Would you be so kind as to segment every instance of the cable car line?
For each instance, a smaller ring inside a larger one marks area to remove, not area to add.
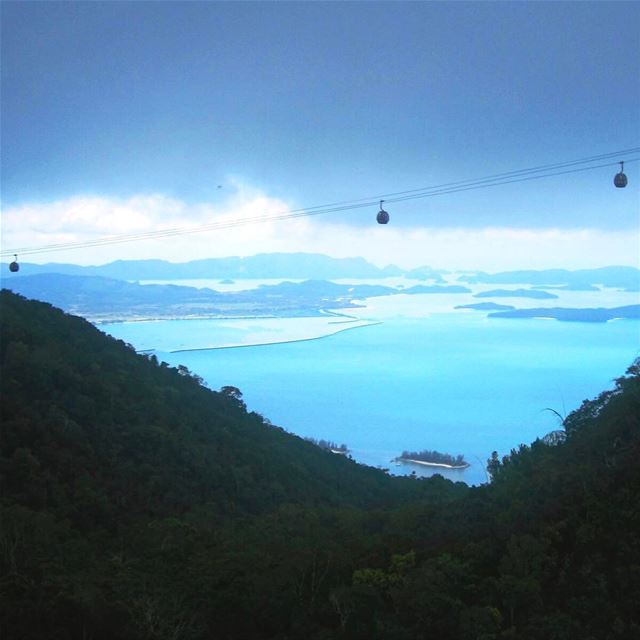
[[[261,215],[233,220],[216,222],[192,227],[179,227],[139,233],[105,237],[94,240],[43,245],[0,251],[1,257],[14,254],[31,255],[42,253],[93,247],[155,239],[226,229],[255,223],[270,222],[352,210],[374,206],[379,202],[382,213],[382,201],[393,203],[502,185],[598,169],[623,163],[611,162],[585,167],[575,166],[619,155],[624,152],[614,152],[598,156],[498,174],[474,180],[465,180],[428,187],[383,194],[387,197],[376,196],[354,200],[349,200],[288,211],[270,215]],[[628,153],[639,152],[640,147],[624,150]],[[624,162],[637,162],[640,158],[630,158]],[[576,167],[559,171],[552,171],[564,167]],[[622,171],[615,177],[622,175],[626,182],[626,177]]]
[[[269,216],[262,215],[223,222],[211,223],[194,227],[173,228],[141,233],[106,237],[90,241],[46,245],[39,247],[27,247],[14,250],[23,254],[29,254],[78,248],[86,248],[149,239],[153,239],[229,228],[259,222],[268,222],[349,210],[373,206],[375,201],[367,200],[357,204],[347,204],[343,206],[306,208]],[[616,163],[608,163],[599,165],[534,176],[525,176],[508,180],[503,180],[486,183],[487,179],[483,179],[466,186],[439,189],[433,186],[432,191],[392,198],[387,202],[398,202],[449,193],[453,193],[517,182],[521,182],[536,179],[606,167]],[[626,162],[638,161],[637,157]],[[12,253],[4,250],[2,255]]]
[[[543,178],[574,173],[582,172],[605,167],[614,166],[621,163],[615,162],[586,167],[552,173],[541,175],[528,176],[486,184],[479,184],[466,187],[451,189],[443,189],[439,191],[426,194],[426,196],[419,195],[415,196],[409,196],[388,200],[390,202],[397,202],[434,195],[439,195],[449,193],[455,193],[475,189],[519,182],[523,182]],[[633,158],[624,162],[628,163],[633,162],[637,162],[640,158]]]
[[[466,187],[457,187],[449,189],[442,189],[438,191],[434,191],[424,194],[420,193],[386,200],[389,202],[399,202],[426,197],[451,193],[456,193],[513,183],[522,182],[566,174],[582,172],[603,167],[612,166],[612,162],[599,165],[574,169],[541,175],[537,175],[521,177],[510,180],[505,180],[490,182],[484,180]],[[625,187],[627,183],[627,179],[621,168],[620,173],[616,174],[614,181],[615,187]],[[640,158],[633,158],[625,162],[637,162]],[[389,220],[387,213],[386,221],[380,224],[387,224]],[[618,164],[624,165],[624,161]]]
[[[416,192],[429,191],[442,188],[470,184],[477,184],[496,179],[510,177],[529,173],[545,171],[558,168],[563,168],[580,164],[584,164],[618,156],[627,153],[636,153],[640,152],[640,147],[633,148],[577,160],[545,165],[502,173],[476,179],[470,179],[443,184],[431,187],[427,187],[397,192],[381,194],[378,196],[373,196],[367,200],[392,197]],[[604,166],[611,166],[608,164],[589,168],[598,168]],[[359,202],[363,199],[346,202]],[[339,202],[333,204],[344,204]]]
[[[27,247],[13,250],[24,255],[80,248],[88,248],[114,244],[175,236],[230,228],[254,223],[269,222],[357,209],[373,206],[377,203],[371,200],[367,200],[359,203],[333,207],[327,206],[323,208],[318,207],[296,210],[268,216],[261,215],[240,219],[213,223],[192,227],[173,228],[141,233],[106,237],[90,241],[46,245],[39,247]],[[608,163],[600,165],[569,170],[541,175],[525,176],[508,180],[495,180],[491,183],[487,183],[488,178],[482,179],[466,186],[443,188],[433,187],[432,191],[412,194],[387,200],[387,202],[398,202],[444,194],[453,193],[530,180],[585,171],[610,166],[617,163]],[[13,253],[4,250],[1,255]],[[632,158],[629,162],[636,161],[640,158]]]
[[[424,187],[408,190],[385,193],[358,199],[347,200],[324,204],[297,210],[295,211],[311,211],[318,209],[354,203],[367,202],[367,206],[370,206],[372,201],[413,193],[424,192],[441,189],[447,187],[461,186],[469,184],[477,184],[501,178],[505,178],[527,173],[544,171],[597,161],[620,156],[620,155],[640,152],[640,146],[622,150],[575,160],[536,166],[531,168],[511,171],[475,179],[469,179],[442,184],[428,187]],[[604,166],[612,166],[608,164],[590,168],[598,168]]]

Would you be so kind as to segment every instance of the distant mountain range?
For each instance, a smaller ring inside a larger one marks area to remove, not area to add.
[[[85,267],[71,264],[38,265],[22,262],[19,274],[2,273],[1,285],[29,298],[45,301],[97,322],[146,318],[229,317],[293,317],[318,315],[332,309],[345,309],[357,306],[355,301],[370,297],[403,294],[468,294],[472,291],[461,283],[480,283],[529,284],[531,288],[497,289],[476,293],[475,298],[557,298],[557,294],[542,290],[543,284],[553,290],[597,290],[596,285],[620,288],[626,291],[640,291],[640,270],[630,267],[610,267],[579,271],[557,270],[467,274],[459,276],[457,284],[448,284],[441,275],[447,273],[424,266],[407,272],[393,265],[381,269],[361,258],[338,259],[318,254],[263,254],[245,258],[236,257],[193,261],[175,264],[160,260],[118,261],[106,265]],[[622,316],[619,309],[575,310],[571,309],[537,310],[502,308],[494,302],[468,306],[477,310],[506,312],[493,317],[553,317],[559,320],[602,321],[618,317],[637,317],[635,307],[626,308]],[[195,279],[211,280],[285,278],[301,279],[303,282],[286,282],[242,291],[215,291],[215,287],[207,289],[169,284],[142,285],[137,281]],[[339,284],[329,280],[372,279],[403,275],[409,278],[418,278],[428,283],[407,287],[378,284]]]
[[[525,283],[535,285],[560,285],[563,289],[574,290],[593,290],[593,285],[599,285],[624,289],[628,291],[640,291],[640,270],[634,267],[624,266],[610,266],[601,268],[570,271],[565,269],[512,271],[502,272],[491,274],[483,272],[463,275],[458,278],[459,281],[471,284],[521,284]]]
[[[92,266],[58,263],[37,264],[26,262],[20,262],[20,275],[37,275],[47,273],[104,277],[128,281],[151,280],[208,279],[307,279],[326,280],[348,278],[365,278],[370,279],[402,276],[413,279],[429,281],[435,284],[445,283],[443,275],[451,272],[423,266],[407,270],[391,264],[381,268],[360,257],[334,258],[322,254],[300,253],[270,253],[244,257],[211,258],[178,263],[174,263],[163,260],[121,260],[102,265]],[[610,266],[601,268],[570,271],[565,269],[508,271],[490,274],[481,271],[459,275],[458,282],[473,284],[528,284],[537,287],[544,286],[557,289],[591,291],[596,290],[596,285],[618,288],[628,291],[640,291],[640,270],[634,267],[622,266]],[[8,275],[6,263],[2,268],[2,275]]]
[[[20,273],[26,275],[36,275],[44,273],[56,273],[70,275],[99,276],[123,280],[225,279],[255,279],[284,278],[307,279],[376,278],[401,276],[408,272],[394,265],[379,268],[360,257],[350,258],[334,258],[321,254],[299,253],[271,253],[244,257],[211,258],[179,263],[174,263],[163,260],[121,260],[98,266],[50,263],[41,265],[30,263],[21,263]],[[421,279],[430,278],[441,280],[440,273],[426,266],[414,271]]]

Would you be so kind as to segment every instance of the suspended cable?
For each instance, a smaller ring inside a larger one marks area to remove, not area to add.
[[[619,157],[620,155],[640,152],[640,147],[632,148],[576,160],[539,166],[531,168],[511,171],[476,179],[470,179],[442,184],[434,186],[381,194],[357,200],[335,203],[332,204],[345,204],[348,202],[359,202],[363,200],[373,200],[413,193],[424,192],[429,192],[448,187],[462,186],[469,184],[479,184],[489,181],[525,174],[545,171],[594,162],[614,157]],[[608,164],[589,168],[598,168],[604,166],[611,166]]]
[[[614,157],[618,157],[624,154],[636,153],[640,152],[640,147],[625,149],[580,159],[538,166],[526,169],[517,170],[501,173],[475,179],[469,179],[432,186],[413,189],[395,192],[384,193],[357,199],[347,200],[304,208],[298,211],[312,211],[317,209],[349,204],[354,204],[366,201],[368,207],[372,201],[377,201],[395,196],[421,192],[429,192],[447,187],[461,186],[469,184],[480,184],[484,182],[533,172],[549,171],[553,169],[561,168],[579,164],[594,162]],[[600,166],[610,166],[610,164],[606,164]]]
[[[640,152],[640,147],[628,149],[570,161],[545,165],[497,174],[481,178],[465,180],[416,189],[394,192],[353,200],[348,200],[267,215],[258,215],[239,219],[210,223],[193,227],[181,227],[162,229],[153,231],[102,237],[94,240],[60,243],[28,247],[16,248],[0,251],[2,257],[15,254],[26,255],[94,247],[156,239],[227,229],[252,224],[278,221],[353,210],[374,206],[381,199],[392,203],[462,192],[466,191],[587,171],[619,164],[619,162],[609,162],[591,166],[577,167],[577,165],[591,163],[624,154]],[[624,161],[628,163],[637,162],[640,158],[632,158]]]
[[[582,172],[605,167],[615,166],[618,162],[609,163],[557,172],[540,175],[527,176],[518,178],[485,184],[478,184],[466,187],[448,189],[444,189],[426,194],[420,194],[396,198],[388,200],[390,202],[397,202],[436,195],[451,193],[455,193],[469,190],[520,182],[524,182],[549,177]],[[632,163],[637,162],[640,158],[633,158],[624,162]]]

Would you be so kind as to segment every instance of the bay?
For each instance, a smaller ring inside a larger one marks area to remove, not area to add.
[[[347,443],[356,462],[388,468],[393,473],[439,474],[474,485],[486,481],[485,462],[494,449],[502,455],[559,427],[557,417],[546,408],[565,414],[612,385],[613,379],[621,375],[639,353],[639,321],[623,320],[603,324],[571,323],[532,319],[492,319],[479,312],[457,311],[427,295],[431,307],[420,304],[421,295],[369,299],[358,315],[361,319],[384,321],[316,339],[238,348],[218,348],[170,353],[189,335],[192,343],[204,346],[197,333],[208,336],[207,345],[223,344],[230,336],[234,345],[256,327],[249,319],[233,320],[175,320],[150,323],[122,323],[100,327],[139,348],[155,349],[158,357],[173,366],[185,365],[215,389],[227,384],[241,388],[248,406],[294,434]],[[432,449],[452,454],[463,453],[472,466],[463,472],[406,465],[396,466],[390,461],[404,450]],[[258,323],[285,323],[293,319],[254,319]],[[302,318],[295,323],[321,320]],[[318,336],[326,329],[315,327]]]

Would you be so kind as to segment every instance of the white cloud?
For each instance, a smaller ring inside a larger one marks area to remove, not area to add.
[[[302,251],[323,253],[336,257],[362,256],[378,265],[394,263],[404,267],[427,265],[439,268],[495,270],[556,267],[579,268],[618,264],[637,264],[640,241],[639,230],[611,231],[592,229],[439,228],[423,227],[407,228],[394,226],[394,220],[387,226],[376,225],[374,211],[260,222],[256,219],[287,212],[290,205],[236,182],[234,193],[225,202],[191,204],[159,194],[139,195],[126,199],[80,196],[50,203],[31,203],[7,208],[2,215],[2,251],[20,251],[23,261],[99,264],[118,259],[160,258],[178,262],[201,258],[280,251],[285,252]],[[28,255],[22,248],[73,242],[85,242],[108,236],[143,233],[178,227],[188,233],[164,238]],[[201,232],[197,229],[204,225],[234,225],[248,218],[257,220],[251,223]],[[369,226],[356,226],[334,216],[356,216],[361,225],[368,215]]]

